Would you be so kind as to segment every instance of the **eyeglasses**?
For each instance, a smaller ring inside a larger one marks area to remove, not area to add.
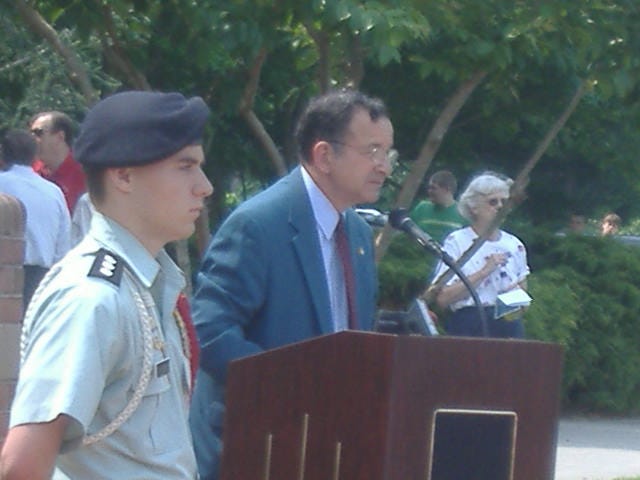
[[[340,141],[330,140],[330,144],[335,144],[351,148],[355,150],[360,154],[368,156],[375,165],[381,166],[387,163],[392,171],[397,165],[399,154],[397,150],[393,149],[386,151],[382,148],[378,146],[364,147],[367,149],[356,147]]]
[[[43,136],[43,135],[49,131],[45,129],[39,127],[37,128],[32,128],[30,131],[32,135],[39,138]]]

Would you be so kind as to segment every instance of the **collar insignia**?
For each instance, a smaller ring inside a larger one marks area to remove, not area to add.
[[[124,261],[115,254],[103,248],[101,248],[96,254],[95,259],[88,274],[89,277],[101,278],[110,282],[119,287],[124,267]]]

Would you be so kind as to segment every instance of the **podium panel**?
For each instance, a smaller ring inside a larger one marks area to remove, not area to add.
[[[228,374],[224,444],[221,468],[221,480],[470,480],[544,480],[553,478],[563,350],[558,345],[532,341],[449,337],[400,336],[363,332],[345,331],[280,348],[232,362]]]
[[[497,480],[512,480],[517,422],[517,416],[515,412],[480,410],[439,409],[435,412],[428,480],[442,480],[483,478]]]

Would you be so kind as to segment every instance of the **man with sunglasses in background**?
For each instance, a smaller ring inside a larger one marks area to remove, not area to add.
[[[27,130],[9,129],[0,141],[0,155],[7,166],[7,171],[0,171],[0,192],[13,196],[21,202],[25,211],[25,251],[23,259],[23,302],[24,312],[39,283],[53,264],[59,261],[70,250],[70,217],[61,189],[51,182],[44,179],[32,170],[31,166],[38,146]]]
[[[80,164],[74,160],[71,148],[73,140],[73,122],[66,114],[56,111],[46,111],[35,114],[30,121],[30,130],[38,145],[37,159],[33,164],[33,169],[44,178],[51,181],[60,187],[65,197],[70,214],[73,214],[78,199],[86,190],[85,176]]]
[[[223,402],[228,363],[235,359],[321,335],[346,329],[371,330],[376,308],[377,284],[371,228],[350,208],[357,204],[376,202],[385,179],[391,172],[397,154],[393,149],[393,128],[383,102],[355,91],[337,91],[312,99],[296,128],[296,140],[301,164],[277,183],[239,206],[222,225],[213,238],[196,279],[193,315],[201,346],[201,361],[192,402],[191,425],[201,479],[217,479],[222,442]]]

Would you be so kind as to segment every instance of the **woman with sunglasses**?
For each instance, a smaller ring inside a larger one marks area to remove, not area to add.
[[[462,267],[462,271],[475,289],[485,311],[487,332],[490,337],[517,338],[525,337],[521,310],[496,318],[496,303],[498,295],[519,288],[526,290],[526,279],[530,271],[528,266],[524,244],[515,236],[500,229],[495,229],[489,237],[468,261]],[[452,232],[444,241],[443,249],[456,261],[469,249],[476,238],[485,233],[508,198],[512,180],[494,172],[485,172],[473,178],[459,198],[458,207],[461,214],[470,221],[470,226]],[[445,329],[448,334],[462,336],[483,336],[482,319],[469,291],[455,274],[437,294],[436,301],[440,308],[449,308],[451,313],[445,321]],[[436,268],[434,284],[449,268],[441,261]]]

